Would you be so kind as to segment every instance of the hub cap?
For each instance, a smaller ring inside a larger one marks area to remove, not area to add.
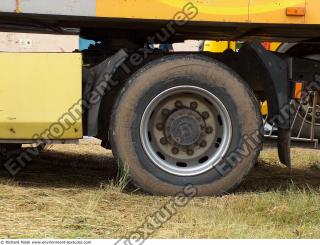
[[[222,102],[213,94],[199,87],[193,86],[177,86],[169,89],[163,92],[153,99],[147,107],[141,119],[140,132],[141,142],[145,152],[154,165],[169,173],[180,176],[195,176],[206,172],[213,168],[225,155],[229,147],[232,135],[232,128],[230,116]]]

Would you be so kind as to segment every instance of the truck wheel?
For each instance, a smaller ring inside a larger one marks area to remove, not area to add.
[[[112,149],[115,157],[122,165],[128,165],[129,175],[135,184],[150,193],[164,195],[174,195],[190,184],[196,188],[198,195],[216,195],[228,193],[240,183],[254,165],[261,149],[261,135],[259,130],[263,126],[258,106],[253,93],[248,88],[238,75],[222,64],[209,58],[195,55],[173,55],[152,62],[134,74],[120,94],[113,108],[110,132]]]

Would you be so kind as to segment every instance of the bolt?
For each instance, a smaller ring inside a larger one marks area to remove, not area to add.
[[[205,120],[209,118],[209,116],[210,116],[208,112],[203,112],[202,115],[203,119],[205,119]]]
[[[167,139],[163,137],[163,138],[160,139],[160,143],[163,145],[166,145],[167,143]]]
[[[157,129],[159,130],[163,130],[164,126],[162,123],[158,123],[156,126]]]
[[[175,104],[176,108],[179,108],[183,107],[183,103],[180,101],[176,101]]]
[[[170,110],[166,109],[163,109],[162,112],[163,117],[164,116],[168,116],[170,114]]]
[[[191,102],[190,106],[192,110],[193,108],[194,110],[197,109],[198,105],[197,102]]]
[[[206,141],[202,141],[200,144],[200,148],[201,147],[203,148],[207,146],[207,142]]]
[[[209,134],[211,134],[213,132],[213,128],[211,127],[207,127],[206,129],[206,133]]]
[[[175,139],[177,143],[181,143],[181,138],[180,137],[176,137],[176,139]]]
[[[191,156],[194,154],[194,150],[190,149],[188,151],[187,149],[187,153],[190,157]]]
[[[175,147],[173,149],[172,147],[172,152],[175,156],[176,155],[179,153],[179,149]]]

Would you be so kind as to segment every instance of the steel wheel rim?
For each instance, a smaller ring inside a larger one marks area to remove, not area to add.
[[[144,151],[153,164],[168,173],[179,176],[196,176],[207,172],[213,168],[221,161],[228,151],[231,142],[232,134],[232,125],[230,116],[225,106],[215,95],[204,89],[196,86],[177,86],[166,90],[159,94],[149,103],[142,116],[140,126],[140,138]],[[163,113],[166,106],[169,107],[170,114],[164,117]],[[174,148],[178,148],[179,157],[175,156]],[[193,102],[199,103],[195,110],[192,106]],[[177,107],[178,101],[182,101],[183,107]],[[202,114],[208,112],[210,118],[204,119],[207,114]],[[164,138],[166,138],[166,142],[159,143]],[[159,129],[161,124],[163,124],[163,130]],[[208,111],[200,111],[207,107]],[[210,143],[204,144],[206,140]],[[175,107],[172,105],[175,100]],[[171,147],[171,155],[169,152]],[[193,155],[189,155],[193,151]],[[159,136],[163,134],[162,138]]]

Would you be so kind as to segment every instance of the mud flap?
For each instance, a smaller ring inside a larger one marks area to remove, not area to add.
[[[292,166],[291,161],[291,130],[289,129],[283,129],[279,128],[278,131],[278,143],[277,141],[278,147],[278,152],[279,158],[281,163],[288,167],[290,170]]]
[[[87,70],[83,76],[84,81],[83,82],[83,97],[88,107],[83,109],[85,113],[85,118],[84,122],[85,134],[88,136],[97,136],[98,132],[98,121],[101,102],[104,95],[114,87],[116,82],[112,80],[112,76],[116,71],[123,63],[127,58],[128,54],[122,49],[115,54],[94,67]]]
[[[238,51],[238,60],[235,60],[236,63],[231,63],[231,67],[235,69],[254,90],[259,91],[264,91],[265,98],[268,102],[269,116],[270,123],[275,125],[278,129],[278,151],[280,162],[290,168],[291,168],[290,144],[291,140],[290,117],[290,113],[287,112],[290,101],[290,90],[288,72],[288,65],[287,60],[280,57],[268,51],[258,42],[250,42],[252,43],[247,43]]]

